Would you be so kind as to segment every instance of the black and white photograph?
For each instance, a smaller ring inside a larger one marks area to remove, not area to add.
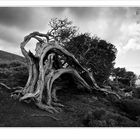
[[[70,7],[66,6],[58,7],[12,7],[0,7],[0,127],[140,127],[140,7],[118,6],[105,6],[83,7],[85,6]]]

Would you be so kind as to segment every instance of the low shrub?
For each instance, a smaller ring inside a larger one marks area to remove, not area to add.
[[[118,107],[128,114],[134,117],[139,116],[140,114],[140,99],[123,99],[121,100],[117,103],[117,105]]]
[[[137,123],[124,116],[120,115],[119,113],[115,113],[110,111],[107,111],[103,108],[98,108],[94,110],[95,111],[89,112],[87,113],[84,118],[83,121],[84,126],[89,127],[120,127],[137,126]]]
[[[140,99],[140,87],[138,87],[134,89],[133,92],[133,94],[134,92],[133,97]]]
[[[3,79],[7,80],[8,84],[8,85],[15,86],[24,86],[27,80],[28,76],[28,70],[26,64],[22,62],[18,61],[12,61],[10,62],[0,63],[0,80],[4,80]]]
[[[0,68],[8,68],[19,67],[25,65],[23,66],[27,65],[23,62],[16,60],[13,61],[3,62],[0,63]]]

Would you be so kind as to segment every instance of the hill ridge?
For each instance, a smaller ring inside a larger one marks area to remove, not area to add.
[[[24,57],[20,56],[19,55],[8,52],[1,50],[0,51],[0,62],[4,62],[2,61],[6,62],[13,61],[15,60],[24,62],[25,61]]]

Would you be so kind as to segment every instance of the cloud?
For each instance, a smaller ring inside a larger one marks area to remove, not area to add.
[[[140,50],[140,41],[135,38],[132,38],[132,40],[131,38],[123,48],[123,50],[131,50],[129,49],[136,50]]]
[[[49,28],[48,23],[51,18],[62,18],[60,19],[67,18],[73,21],[73,25],[79,26],[79,32],[83,33],[88,32],[92,35],[96,35],[95,34],[99,37],[108,41],[115,45],[117,47],[118,51],[116,62],[119,64],[127,65],[131,57],[136,65],[137,60],[136,59],[140,58],[138,55],[132,58],[132,54],[128,56],[130,50],[133,50],[133,54],[136,54],[136,50],[140,50],[139,44],[140,44],[139,37],[140,39],[140,23],[140,15],[135,12],[140,8],[134,7],[0,7],[0,49],[16,53],[20,53],[19,43],[23,40],[24,36],[30,33],[30,32],[37,31],[45,33],[47,32]],[[27,48],[33,50],[35,43],[32,42],[28,44]]]
[[[44,10],[44,8],[30,7],[1,7],[0,10],[0,24],[6,26],[14,27],[15,28],[19,28],[19,29],[24,31],[26,30],[28,31],[38,29],[44,29],[45,25],[46,27],[47,21],[47,20],[50,14],[49,11],[49,7],[47,11]]]
[[[124,65],[125,64],[121,65],[117,65],[114,67],[125,67],[127,71],[134,71],[135,74],[139,75],[140,73],[140,64],[130,64],[126,65],[128,64]]]
[[[53,8],[55,12],[57,12],[62,15],[66,17],[69,17],[69,19],[72,19],[73,23],[79,27],[81,32],[89,32],[93,35],[95,34],[103,39],[105,39],[115,45],[122,50],[123,46],[121,45],[125,45],[126,41],[126,40],[130,39],[127,37],[129,37],[127,33],[127,27],[128,25],[133,23],[136,22],[136,9],[138,8],[120,7],[67,7],[65,8]],[[125,31],[124,29],[125,26]]]
[[[116,45],[120,46],[118,48],[120,54],[123,53],[125,53],[130,50],[140,50],[140,44],[139,46],[140,42],[140,24],[138,24],[135,22],[128,24],[122,24],[122,25],[120,29],[120,30],[122,34],[121,36],[117,38],[116,42],[119,43]]]
[[[14,44],[19,43],[17,42],[21,41],[22,37],[22,32],[17,29],[18,28],[13,27],[13,28],[2,25],[0,25],[0,33],[1,31],[0,35],[0,39],[5,41],[6,42],[10,42],[8,43]]]
[[[31,19],[30,18],[32,13],[32,9],[30,8],[25,8],[19,7],[21,8],[16,7],[18,8],[12,7],[1,7],[0,10],[0,24],[7,25],[7,26],[11,26],[25,28],[27,27],[28,21],[29,23]]]
[[[125,25],[134,21],[136,8],[119,7],[119,8],[115,7],[109,8],[111,7],[49,7],[25,7],[27,8],[21,7],[1,7],[0,10],[0,25],[8,26],[20,29],[23,33],[23,31],[28,31],[28,32],[36,30],[41,31],[45,31],[47,32],[48,27],[47,25],[50,19],[55,17],[60,18],[64,18],[68,17],[69,19],[73,21],[73,23],[79,27],[81,32],[91,32],[92,34],[96,34],[100,37],[109,41],[116,44],[121,40],[122,42],[125,40],[122,40],[124,36],[122,31],[121,30],[122,25],[126,26]]]
[[[50,9],[56,13],[61,13],[66,9],[69,7],[50,7]],[[47,8],[46,8],[47,10],[49,9]]]
[[[29,7],[25,8],[19,7],[1,7],[0,10],[0,49],[14,53],[21,54],[19,47],[20,43],[23,39],[25,35],[29,34],[29,33],[34,31],[47,32],[47,25],[49,20],[52,15],[49,13],[51,13],[50,8],[44,9],[46,8],[40,8],[32,7],[34,8]],[[28,47],[32,50],[34,43],[29,43]]]
[[[11,53],[15,53],[16,54],[21,55],[21,51],[19,45],[20,44],[13,44],[6,41],[0,39],[0,50],[3,50]]]
[[[69,11],[69,15],[67,16],[72,15],[76,16],[79,20],[80,19],[81,20],[87,18],[88,19],[94,16],[96,18],[99,14],[100,10],[99,9],[101,8],[97,7],[99,8],[93,7],[53,7],[50,9],[56,13],[61,14],[59,13],[63,14],[62,13],[68,10]]]

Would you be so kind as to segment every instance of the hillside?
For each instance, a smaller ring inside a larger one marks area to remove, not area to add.
[[[11,91],[0,85],[0,127],[40,127],[38,126],[45,127],[130,127],[134,126],[136,127],[140,126],[140,99],[123,99],[119,101],[116,101],[112,98],[99,97],[100,93],[88,93],[87,91],[79,90],[75,89],[72,84],[71,88],[69,85],[65,87],[60,90],[58,90],[57,95],[59,102],[63,104],[64,106],[60,112],[61,113],[57,113],[51,114],[40,109],[35,106],[32,102],[28,104],[18,101],[11,97]],[[10,87],[14,87],[19,86],[24,87],[27,81],[28,75],[28,71],[26,65],[18,61],[24,61],[24,58],[20,56],[6,52],[0,50],[0,60],[3,64],[0,65],[0,83],[4,83]]]
[[[24,60],[25,62],[24,58],[18,55],[7,52],[0,50],[0,62],[4,62],[2,61],[7,62],[16,60],[21,61],[23,62]]]

